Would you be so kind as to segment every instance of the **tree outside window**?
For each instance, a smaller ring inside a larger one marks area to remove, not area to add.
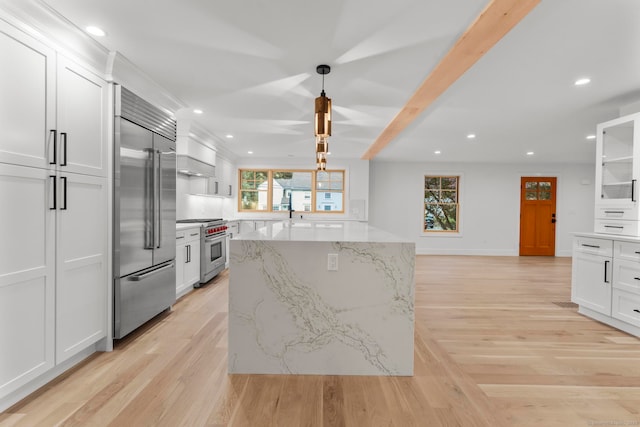
[[[458,232],[459,204],[459,176],[430,176],[426,175],[424,183],[424,221],[423,230],[426,232]]]
[[[241,210],[261,211],[265,211],[269,210],[268,201],[268,171],[246,170],[242,170],[240,174],[240,204]]]

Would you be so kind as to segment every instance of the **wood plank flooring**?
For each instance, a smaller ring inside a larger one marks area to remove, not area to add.
[[[0,415],[0,426],[407,426],[547,426],[640,425],[640,340],[577,314],[576,308],[564,307],[570,299],[571,259],[565,258],[512,257],[418,256],[416,263],[416,302],[415,375],[411,377],[369,377],[244,375],[226,375],[228,279],[226,272],[177,302],[173,308],[117,344],[114,352],[97,354]]]

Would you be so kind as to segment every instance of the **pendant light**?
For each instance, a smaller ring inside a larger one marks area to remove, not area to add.
[[[314,131],[316,139],[316,162],[317,170],[326,170],[326,156],[328,152],[328,137],[331,136],[331,99],[326,96],[324,89],[324,76],[330,72],[330,66],[326,65],[318,65],[316,69],[317,73],[322,75],[322,90],[320,96],[315,99],[315,117],[314,122],[315,126]]]

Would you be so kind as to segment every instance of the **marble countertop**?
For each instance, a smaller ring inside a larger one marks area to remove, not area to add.
[[[336,242],[396,242],[411,243],[409,240],[371,226],[366,223],[349,221],[341,222],[333,221],[327,222],[296,220],[292,221],[286,220],[278,222],[269,223],[265,226],[255,231],[238,235],[233,240],[291,241]]]

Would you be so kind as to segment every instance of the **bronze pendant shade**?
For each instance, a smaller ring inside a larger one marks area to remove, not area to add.
[[[315,126],[314,131],[316,138],[316,160],[317,170],[326,170],[326,156],[328,152],[328,137],[331,136],[331,99],[326,96],[324,89],[324,75],[330,73],[330,67],[327,65],[318,65],[316,71],[323,76],[322,90],[320,96],[315,99]]]

